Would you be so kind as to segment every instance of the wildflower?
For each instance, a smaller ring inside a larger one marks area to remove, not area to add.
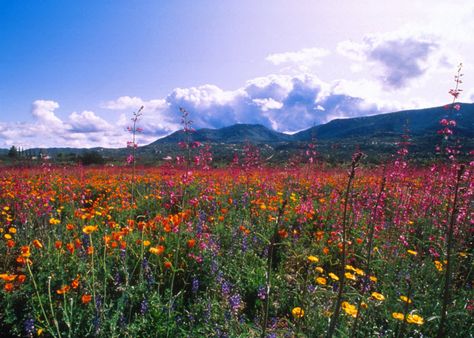
[[[375,276],[371,276],[369,277],[371,281],[375,283],[376,281],[377,283],[377,277]]]
[[[13,227],[10,227],[8,230],[8,232],[12,234],[16,234],[17,233],[17,229]]]
[[[61,223],[61,221],[60,220],[53,217],[52,216],[49,220],[49,223],[52,225],[56,225]]]
[[[417,256],[418,253],[416,251],[412,250],[407,250],[407,253],[414,256]]]
[[[34,334],[35,328],[35,322],[33,318],[28,318],[30,319],[25,320],[24,324],[24,328],[25,332],[26,333],[28,337],[32,337],[33,332]]]
[[[347,279],[354,280],[354,281],[356,280],[356,276],[353,274],[349,272],[347,272],[344,274]]]
[[[366,309],[368,308],[368,304],[364,302],[361,302],[361,308]]]
[[[30,247],[28,246],[22,246],[21,249],[21,257],[25,258],[30,257],[31,253],[30,251]]]
[[[0,279],[1,279],[7,282],[10,282],[14,281],[17,277],[17,275],[1,274],[0,275]]]
[[[424,319],[420,316],[416,314],[408,314],[406,318],[406,321],[411,324],[423,325],[424,323]]]
[[[92,296],[89,294],[84,294],[83,296],[82,294],[81,301],[84,305],[85,304],[89,303],[92,299]]]
[[[35,247],[39,249],[43,248],[43,244],[37,239],[34,239],[36,240],[32,240],[34,241],[32,242]]]
[[[357,270],[351,265],[346,265],[345,268],[346,270],[350,270],[355,272]]]
[[[443,271],[443,263],[439,261],[434,261],[435,268],[439,271],[441,271],[439,272]]]
[[[405,317],[403,313],[395,312],[393,314],[392,312],[392,317],[395,319],[402,321],[403,321]]]
[[[146,247],[150,245],[152,243],[148,240],[144,240],[143,243],[144,246]]]
[[[300,307],[294,307],[291,312],[293,317],[296,319],[302,318],[303,317],[305,313],[303,309]]]
[[[315,256],[311,255],[307,257],[308,261],[312,263],[318,263],[319,261],[319,259]]]
[[[357,315],[357,308],[353,305],[348,302],[344,301],[345,302],[342,302],[341,306],[344,312],[349,315],[355,318]]]
[[[8,240],[12,239],[12,236],[10,234],[6,234],[5,233],[4,238]]]
[[[189,248],[193,248],[195,245],[196,241],[193,239],[191,239],[187,241],[187,247]]]
[[[70,290],[70,286],[69,285],[65,285],[60,288],[61,289],[56,290],[56,293],[62,295],[60,294],[65,294]]]
[[[23,275],[19,275],[17,280],[20,284],[24,283],[26,279],[26,275],[25,275],[21,274]]]
[[[412,300],[406,296],[402,295],[400,296],[400,300],[402,300],[402,301],[407,303],[410,304],[412,303]]]
[[[163,253],[165,249],[165,247],[161,245],[159,245],[155,247],[151,247],[149,250],[150,253],[157,255],[159,255]]]
[[[4,290],[7,292],[9,292],[13,291],[14,287],[13,283],[6,283],[4,286]]]
[[[381,301],[385,300],[385,297],[381,294],[377,292],[372,292],[371,296],[375,299]]]
[[[331,272],[331,273],[328,274],[329,276],[332,280],[337,281],[339,280],[339,277],[335,274]]]
[[[168,269],[172,267],[172,263],[170,261],[166,261],[164,264],[164,267]]]
[[[241,301],[241,297],[238,293],[236,294],[235,294],[229,298],[229,303],[233,312],[235,312],[239,310],[242,306]]]
[[[140,313],[141,315],[145,315],[148,311],[149,309],[149,305],[147,299],[143,299],[140,305]]]
[[[356,268],[354,272],[358,275],[360,276],[364,276],[365,274],[365,272],[361,269]]]
[[[327,283],[327,282],[326,278],[322,277],[318,277],[315,279],[316,283],[318,283],[320,285],[326,285]]]
[[[71,282],[71,286],[73,289],[77,289],[79,285],[79,280],[80,276],[79,275]]]
[[[316,267],[315,270],[316,271],[320,273],[323,273],[324,271],[325,270],[321,267]]]
[[[329,255],[329,251],[330,251],[328,247],[324,247],[323,249],[323,253],[327,255],[328,253]]]
[[[42,335],[44,331],[43,328],[39,328],[37,331],[37,335],[40,336]]]
[[[94,226],[88,225],[90,226],[86,226],[82,229],[83,233],[87,234],[88,235],[98,230],[98,226]]]

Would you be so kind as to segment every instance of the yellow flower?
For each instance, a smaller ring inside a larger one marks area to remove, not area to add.
[[[52,225],[56,225],[61,223],[62,222],[58,219],[53,218],[55,217],[51,217],[49,221],[50,224]]]
[[[380,301],[384,301],[385,299],[385,297],[381,294],[377,292],[372,292],[371,296],[375,299]]]
[[[377,277],[375,276],[370,276],[370,280],[373,282],[377,282]]]
[[[319,285],[326,285],[327,283],[327,282],[326,278],[322,277],[318,277],[317,276],[316,281]]]
[[[316,271],[320,273],[323,273],[324,271],[325,270],[321,267],[316,267],[315,270]]]
[[[357,270],[351,265],[346,265],[345,268],[346,270],[350,270],[355,272]]]
[[[310,261],[312,263],[318,263],[319,261],[319,259],[315,256],[311,255],[307,257],[308,261]]]
[[[365,272],[361,269],[356,268],[355,271],[356,274],[362,276],[366,275],[365,274]]]
[[[443,271],[443,263],[439,261],[434,261],[435,268],[439,271]]]
[[[357,308],[353,305],[345,301],[343,302],[342,302],[341,306],[344,312],[349,315],[355,318],[357,315]]]
[[[412,324],[423,325],[424,323],[424,319],[420,316],[416,314],[408,314],[406,320],[408,323]]]
[[[90,226],[86,226],[81,230],[86,234],[91,234],[93,232],[98,230],[98,226],[94,226],[88,225]]]
[[[152,243],[150,241],[146,240],[144,240],[143,243],[144,246],[148,246]]]
[[[12,236],[11,235],[7,233],[7,234],[4,235],[4,238],[8,240],[8,239],[12,239]]]
[[[407,250],[407,253],[414,256],[417,256],[418,253],[416,251],[412,250]]]
[[[296,319],[302,318],[304,315],[304,310],[300,307],[297,307],[293,308],[291,312],[292,312],[293,317]]]
[[[12,227],[10,227],[8,231],[10,232],[8,233],[15,234],[16,234],[17,230],[16,228]]]
[[[366,309],[368,308],[368,304],[364,302],[361,302],[361,308]]]
[[[406,296],[402,295],[401,297],[400,295],[400,300],[402,300],[402,301],[407,303],[409,304],[413,303],[411,302],[413,301]]]
[[[159,245],[155,247],[151,247],[149,250],[149,252],[153,254],[158,255],[162,254],[165,250],[165,247],[161,245]]]
[[[465,258],[469,255],[465,252],[460,252],[459,255],[460,256],[464,258]]]
[[[395,319],[402,321],[404,320],[404,315],[403,313],[395,312],[393,314],[392,312],[392,317]]]
[[[346,272],[345,275],[346,278],[352,280],[356,281],[354,280],[356,280],[356,276],[353,274],[349,272]]]
[[[340,280],[339,279],[339,277],[335,274],[331,272],[331,273],[328,274],[330,278],[336,281]]]

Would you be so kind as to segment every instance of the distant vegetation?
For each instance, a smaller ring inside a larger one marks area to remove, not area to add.
[[[444,107],[417,110],[412,110],[366,117],[334,120],[326,124],[313,127],[293,135],[288,135],[271,130],[261,125],[240,124],[217,129],[200,129],[188,136],[190,141],[208,144],[213,155],[213,166],[220,166],[230,164],[235,154],[242,155],[246,144],[253,144],[259,147],[262,156],[268,165],[286,165],[292,162],[301,162],[309,144],[315,146],[318,153],[318,160],[335,165],[346,162],[356,148],[367,154],[366,162],[374,164],[381,163],[389,158],[404,135],[409,138],[403,140],[409,142],[409,155],[412,160],[420,164],[427,164],[437,160],[435,153],[435,145],[439,143],[440,137],[437,132],[439,128],[439,121],[450,114]],[[13,147],[0,153],[0,161],[5,165],[34,164],[43,159],[60,164],[75,163],[89,165],[108,163],[119,165],[124,165],[128,152],[127,148],[117,149],[96,148],[92,149],[60,148],[19,150]],[[170,163],[170,158],[174,160],[182,151],[178,145],[185,137],[182,130],[147,145],[136,148],[136,165],[160,165]],[[474,104],[464,103],[459,111],[455,111],[454,116],[458,125],[453,128],[455,135],[463,146],[461,150],[461,157],[474,147]]]

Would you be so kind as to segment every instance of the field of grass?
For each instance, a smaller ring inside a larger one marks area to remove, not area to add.
[[[296,337],[344,336],[363,337],[468,337],[473,335],[473,193],[472,166],[443,165],[414,169],[402,161],[395,161],[382,168],[364,168],[356,157],[350,167],[337,169],[312,166],[282,169],[234,166],[226,169],[54,167],[3,169],[0,175],[0,330],[9,336],[98,337]]]

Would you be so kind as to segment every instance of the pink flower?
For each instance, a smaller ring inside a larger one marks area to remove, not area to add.
[[[453,108],[458,111],[460,110],[461,106],[460,104],[455,104]]]
[[[132,164],[135,160],[134,156],[130,154],[129,156],[128,154],[127,160],[126,158],[127,164]]]

